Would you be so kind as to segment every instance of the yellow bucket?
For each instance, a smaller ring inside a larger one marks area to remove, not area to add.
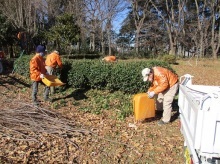
[[[57,78],[56,76],[52,75],[45,75],[43,79],[42,80],[43,83],[47,86],[61,86],[66,84],[64,83]]]
[[[148,98],[148,97],[147,93],[140,93],[135,95],[134,94],[133,100],[133,104],[134,116],[136,121],[141,120],[148,118],[156,117],[155,116],[155,100],[153,99]]]

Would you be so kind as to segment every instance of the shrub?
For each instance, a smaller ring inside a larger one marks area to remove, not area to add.
[[[164,55],[162,58],[162,60],[170,64],[175,64],[176,62],[176,56],[174,55]]]
[[[14,61],[14,72],[15,72],[27,78],[30,78],[29,68],[30,70],[29,65],[30,59],[34,56],[32,55],[23,55],[22,57],[18,58]]]
[[[112,92],[117,91],[121,91],[125,93],[129,93],[131,94],[140,92],[144,92],[147,90],[148,84],[143,82],[141,74],[141,70],[146,67],[160,66],[168,68],[172,70],[168,63],[156,60],[132,61],[119,61],[116,63],[103,63],[98,60],[91,60],[85,59],[81,60],[67,59],[62,59],[63,63],[63,68],[59,77],[59,78],[69,86],[74,88],[85,89],[90,89],[90,88],[102,90],[109,90]],[[16,67],[15,72],[20,74],[25,77],[29,78],[29,62],[32,56],[23,56],[15,61],[15,65]]]

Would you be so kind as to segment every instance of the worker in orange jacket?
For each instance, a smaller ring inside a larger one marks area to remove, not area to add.
[[[58,66],[61,70],[62,68],[62,62],[58,51],[53,51],[53,52],[48,55],[47,55],[45,63],[46,65],[46,67],[45,67],[47,71],[49,74],[50,75],[54,75],[56,67]],[[50,87],[50,90],[52,94],[55,93],[55,89],[54,87]]]
[[[2,60],[4,59],[5,55],[3,51],[1,49],[0,51],[0,73],[3,73],[4,69],[3,67]]]
[[[142,72],[143,80],[151,82],[151,86],[148,90],[147,93],[149,98],[154,98],[155,96],[156,102],[156,106],[158,111],[162,111],[163,109],[163,115],[161,119],[158,123],[160,125],[166,124],[170,122],[172,109],[172,103],[177,92],[178,88],[178,76],[170,70],[166,68],[160,67],[154,67],[152,68],[146,68],[142,70]]]
[[[37,95],[39,83],[42,83],[42,80],[47,73],[47,72],[45,68],[45,58],[44,60],[45,52],[45,47],[41,45],[38,45],[36,49],[36,53],[34,57],[30,60],[30,77],[33,83],[32,84],[32,100],[35,105],[38,105],[39,102],[37,100]],[[49,98],[49,90],[50,88],[46,86],[44,90],[44,100],[47,101],[52,101]]]
[[[116,62],[116,56],[110,55],[111,56],[107,56],[102,59],[103,61],[108,62]]]

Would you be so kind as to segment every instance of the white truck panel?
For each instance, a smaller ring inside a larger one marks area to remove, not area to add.
[[[220,143],[220,129],[219,131],[220,127],[220,122],[217,122],[216,129],[219,129],[216,131],[216,135],[214,143],[215,141],[214,146],[215,144],[214,148],[215,153],[216,152],[220,152],[220,145],[219,147]],[[220,116],[218,113],[218,120],[220,120]]]
[[[209,158],[220,158],[220,87],[218,86],[192,85],[192,76],[188,74],[180,78],[179,96],[178,101],[180,115],[181,127],[181,131],[184,137],[185,143],[189,150],[192,156],[194,163],[204,163]]]

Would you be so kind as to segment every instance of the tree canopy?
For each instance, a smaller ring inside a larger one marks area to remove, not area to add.
[[[0,29],[1,47],[9,54],[17,54],[21,50],[25,50],[28,54],[34,51],[34,47],[38,44],[46,44],[49,49],[58,49],[64,53],[72,54],[76,52],[79,53],[83,52],[107,54],[120,54],[120,56],[127,56],[132,53],[137,55],[141,53],[148,54],[152,54],[155,56],[167,54],[185,57],[195,56],[202,57],[209,56],[217,59],[220,49],[220,13],[219,0],[207,1],[209,0],[160,0],[156,1],[150,0],[97,0],[55,0],[0,0]],[[120,14],[125,14],[124,11],[128,11],[126,16],[117,35],[115,35],[113,22],[117,19]]]

